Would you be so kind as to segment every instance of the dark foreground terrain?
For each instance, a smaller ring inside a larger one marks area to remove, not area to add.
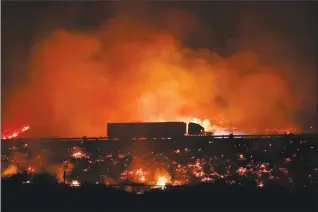
[[[204,137],[195,137],[188,140],[139,141],[123,142],[56,142],[50,143],[31,141],[27,142],[17,141],[2,142],[1,162],[2,166],[2,211],[9,212],[84,211],[106,211],[110,209],[123,209],[127,210],[142,209],[161,209],[179,211],[185,209],[202,209],[210,211],[217,209],[229,209],[233,210],[250,209],[256,210],[269,209],[287,211],[318,211],[317,201],[318,181],[318,137],[302,138],[291,137],[271,139],[227,139],[221,140]],[[171,184],[176,185],[180,182],[183,186],[177,186],[162,188],[153,189],[143,186],[130,186],[124,185],[128,180],[132,182],[151,184],[154,179],[147,179],[157,174],[161,177],[171,176]],[[57,179],[61,181],[65,170],[66,185],[56,183]],[[73,185],[73,181],[77,181],[79,185]],[[110,188],[109,184],[118,184]],[[18,173],[23,173],[23,169],[25,174],[11,175]],[[42,173],[50,173],[53,177]],[[211,184],[201,184],[207,181]]]
[[[46,175],[37,176],[31,184],[22,183],[24,179],[22,175],[17,175],[2,180],[2,211],[8,212],[19,211],[80,211],[106,211],[109,209],[124,209],[129,210],[142,208],[140,209],[203,209],[211,211],[214,209],[231,209],[235,210],[246,209],[253,209],[257,210],[266,209],[278,209],[282,210],[302,209],[302,211],[317,211],[317,193],[309,189],[299,189],[295,190],[285,189],[277,185],[269,185],[263,188],[257,188],[255,184],[250,181],[242,182],[233,186],[226,185],[221,181],[209,185],[203,184],[195,186],[169,187],[163,189],[152,190],[143,193],[129,192],[117,189],[110,188],[100,185],[94,185],[84,184],[79,187],[71,187],[61,184],[56,184],[53,178]]]

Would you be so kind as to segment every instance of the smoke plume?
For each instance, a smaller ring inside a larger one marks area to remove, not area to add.
[[[224,127],[234,126],[247,132],[252,129],[296,127],[295,114],[300,107],[288,75],[292,72],[286,71],[291,64],[284,66],[282,61],[265,61],[261,54],[248,47],[254,45],[263,50],[277,49],[278,39],[266,44],[258,39],[252,40],[250,36],[240,39],[228,40],[226,48],[236,48],[244,43],[245,49],[237,50],[234,54],[225,57],[215,50],[191,47],[185,42],[189,33],[203,33],[205,26],[190,13],[183,11],[171,11],[161,15],[161,21],[156,22],[138,17],[134,14],[119,13],[103,22],[100,27],[88,30],[77,30],[55,27],[41,39],[37,39],[30,52],[27,64],[27,84],[8,99],[4,112],[7,120],[27,123],[31,128],[30,132],[35,136],[105,136],[107,122],[177,120],[183,117],[207,118],[216,123],[222,123]],[[213,29],[209,28],[212,40],[217,33],[213,34]],[[246,33],[246,24],[239,29]]]

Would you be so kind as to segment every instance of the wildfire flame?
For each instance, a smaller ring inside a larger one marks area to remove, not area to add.
[[[155,184],[163,189],[165,188],[166,184],[171,183],[171,177],[167,170],[163,168],[159,168],[161,169],[156,169],[156,171],[154,175],[154,178],[156,182],[157,183]]]
[[[71,184],[69,185],[72,187],[80,187],[80,182],[77,180],[72,180]]]
[[[72,157],[78,159],[84,158],[88,158],[88,155],[83,152],[81,148],[75,146],[75,147],[72,148]]]
[[[200,125],[204,128],[206,132],[210,132],[214,134],[215,135],[228,135],[232,133],[235,134],[241,134],[239,135],[245,134],[244,132],[240,131],[239,131],[235,128],[229,127],[231,126],[226,127],[222,127],[220,122],[218,125],[217,123],[213,124],[212,123],[209,119],[200,119],[196,117],[190,117],[186,118],[184,117],[180,117],[175,120],[177,120],[181,122],[190,123],[190,122],[195,123]],[[164,122],[167,120],[161,119],[159,119],[160,122]]]
[[[161,186],[163,189],[168,181],[168,179],[166,177],[162,176],[163,177],[159,177],[156,183],[157,186]]]
[[[0,138],[4,140],[9,139],[15,138],[17,137],[22,133],[28,130],[29,130],[30,127],[29,126],[25,126],[20,129],[15,130],[13,133],[6,135],[5,135]]]
[[[2,177],[6,177],[11,176],[17,174],[18,170],[17,166],[10,164],[8,168],[3,171],[1,175]]]

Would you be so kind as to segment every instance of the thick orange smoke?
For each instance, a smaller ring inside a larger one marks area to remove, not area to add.
[[[259,56],[251,51],[240,52],[228,58],[223,58],[213,51],[206,49],[192,49],[186,46],[179,40],[183,36],[176,36],[167,29],[125,16],[120,16],[108,20],[99,30],[88,33],[70,31],[59,29],[53,31],[43,40],[38,40],[33,49],[29,60],[30,70],[30,85],[12,99],[10,110],[5,112],[15,114],[16,119],[32,126],[30,133],[36,136],[106,136],[106,123],[120,121],[139,121],[178,120],[182,117],[197,117],[201,119],[209,119],[213,122],[223,123],[224,127],[234,126],[246,132],[254,128],[262,129],[269,127],[295,127],[293,120],[294,106],[290,90],[279,69],[261,64]]]

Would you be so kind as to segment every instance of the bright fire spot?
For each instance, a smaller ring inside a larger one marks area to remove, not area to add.
[[[17,166],[13,165],[9,165],[9,167],[2,172],[1,176],[6,177],[11,176],[17,174],[18,170]]]
[[[163,177],[159,177],[156,183],[156,185],[162,187],[163,189],[168,181],[168,179],[166,177],[162,176]]]
[[[73,155],[73,158],[83,158],[84,156],[84,154],[80,152],[75,152],[77,153],[73,153],[72,157]]]
[[[237,172],[240,176],[244,176],[246,174],[247,170],[246,168],[240,167],[237,171]]]
[[[207,119],[201,120],[197,118],[193,117],[190,117],[190,118],[183,120],[188,123],[190,122],[195,123],[200,125],[204,128],[206,132],[211,132],[215,135],[226,135],[230,134],[232,130],[228,127],[229,128],[222,127],[218,125],[214,124],[211,124],[211,121]],[[241,134],[243,134],[242,132]]]
[[[29,166],[27,170],[27,171],[31,173],[35,172],[35,169],[33,167]]]
[[[73,147],[72,150],[72,157],[78,159],[84,158],[88,158],[88,155],[84,153],[83,152],[79,147]]]
[[[1,139],[5,140],[8,139],[12,139],[17,137],[22,133],[28,130],[29,130],[30,127],[29,126],[25,126],[20,129],[18,129],[11,133],[10,134],[6,134],[1,137]]]
[[[142,181],[145,181],[145,176],[143,176],[139,179]]]
[[[187,124],[191,122],[194,123],[201,125],[205,130],[205,132],[209,132],[214,134],[215,135],[228,135],[232,133],[234,134],[232,135],[241,135],[245,133],[238,131],[237,130],[237,129],[229,126],[227,127],[223,127],[220,125],[216,124],[212,124],[210,120],[208,119],[204,119],[202,120],[198,118],[194,117],[184,118],[186,117],[181,117],[175,120],[177,120],[187,123]],[[168,121],[166,120],[161,119],[158,121],[163,122]]]
[[[79,187],[80,186],[80,182],[77,180],[73,180],[70,185],[70,186],[75,187]]]
[[[265,187],[264,186],[264,183],[262,182],[257,182],[257,186],[261,188]]]
[[[171,181],[171,177],[169,173],[168,173],[166,169],[162,168],[158,168],[158,170],[157,168],[154,175],[155,183],[156,181],[156,186],[161,187],[163,189],[165,188],[166,184],[168,184],[172,183]]]

